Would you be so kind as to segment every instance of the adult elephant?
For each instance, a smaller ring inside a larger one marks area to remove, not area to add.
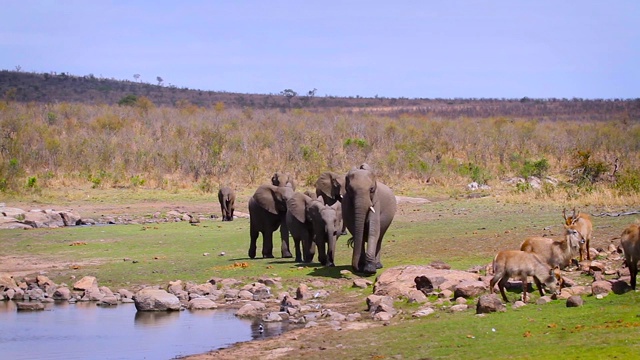
[[[338,238],[342,232],[343,224],[341,206],[341,202],[336,202],[331,206],[324,203],[321,197],[316,200],[311,201],[307,211],[313,226],[314,236],[313,238],[318,249],[318,259],[322,265],[329,266],[335,266],[334,259],[335,259],[336,245]]]
[[[286,221],[287,227],[293,239],[295,248],[295,261],[308,263],[312,261],[315,254],[315,246],[313,238],[314,235],[312,222],[308,214],[309,205],[315,200],[304,193],[295,192],[292,197],[287,200],[287,208]]]
[[[263,239],[262,254],[263,258],[273,258],[273,232],[280,227],[281,241],[281,254],[283,258],[290,258],[292,255],[289,249],[289,234],[286,222],[287,200],[292,197],[294,192],[291,187],[285,186],[276,186],[269,184],[265,184],[260,186],[249,200],[248,206],[250,217],[250,244],[248,255],[252,259],[256,257],[257,239],[260,233],[262,233]]]
[[[336,202],[341,202],[345,192],[344,180],[345,182],[345,176],[337,173],[328,171],[320,175],[315,184],[316,194],[318,197],[322,197],[325,204],[332,205]]]
[[[279,172],[275,172],[271,179],[272,185],[279,186],[288,186],[295,190],[296,186],[295,181],[292,176],[288,173]]]
[[[350,170],[345,179],[345,194],[342,203],[343,218],[346,226],[353,236],[353,245],[352,266],[354,271],[369,274],[374,274],[378,268],[383,268],[380,259],[380,253],[382,240],[394,217],[396,210],[396,202],[395,197],[391,189],[383,183],[377,181],[375,175],[368,165],[359,168]]]
[[[218,199],[221,207],[222,217],[222,221],[233,221],[234,206],[236,198],[236,195],[233,189],[227,186],[219,188],[218,195]]]

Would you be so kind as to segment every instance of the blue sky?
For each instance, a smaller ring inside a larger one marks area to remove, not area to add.
[[[426,98],[518,98],[526,96],[536,98],[640,98],[640,1],[376,1],[307,1],[281,0],[243,1],[93,1],[75,0],[53,1],[3,0],[0,15],[0,69],[46,72],[52,71],[133,80],[133,74],[141,74],[140,80],[155,84],[159,75],[165,84],[207,90],[249,93],[277,93],[289,88],[303,95],[315,88],[317,95]]]

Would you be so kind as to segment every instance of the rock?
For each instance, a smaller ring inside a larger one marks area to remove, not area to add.
[[[413,317],[424,317],[432,314],[436,312],[435,311],[433,308],[429,307],[425,308],[424,308],[417,311],[412,314]]]
[[[476,312],[477,314],[481,314],[495,312],[501,311],[500,312],[506,311],[506,307],[497,296],[496,294],[487,294],[480,296],[477,303]]]
[[[197,299],[193,299],[188,302],[188,309],[193,310],[211,309],[215,309],[218,307],[216,303],[211,300],[207,298],[195,298]]]
[[[67,287],[58,287],[54,293],[52,297],[55,300],[69,300],[71,297],[71,290]]]
[[[112,295],[107,295],[109,296],[105,296],[99,301],[98,305],[109,306],[114,306],[118,304],[118,300],[117,300],[116,296]]]
[[[297,289],[296,292],[296,299],[299,300],[307,300],[313,298],[313,295],[309,288],[306,284],[300,284]]]
[[[431,293],[432,292],[433,292],[434,287],[430,279],[423,275],[414,278],[414,281],[416,289],[426,295]]]
[[[13,277],[7,274],[0,274],[0,292],[4,290],[5,289],[11,289],[17,287],[18,287],[18,285],[15,281]]]
[[[589,250],[590,258],[593,259],[594,259],[600,254],[598,250],[592,247],[591,246]]]
[[[267,322],[279,322],[283,321],[283,319],[280,313],[272,312],[270,312],[268,313],[262,317],[262,321]]]
[[[320,325],[318,323],[314,321],[311,321],[306,323],[305,328],[307,328],[316,327]]]
[[[552,300],[550,296],[542,296],[536,300],[536,304],[539,305],[543,305],[548,303],[552,301]]]
[[[384,312],[379,312],[374,314],[373,316],[373,320],[378,321],[389,321],[391,320],[393,316],[391,313],[386,312],[382,311]]]
[[[409,295],[408,293],[407,299],[409,303],[423,303],[427,301],[428,299],[426,295],[421,291],[413,289],[414,290],[410,290]]]
[[[321,289],[313,292],[313,297],[314,299],[321,298],[327,298],[330,294],[327,290]]]
[[[632,290],[631,286],[625,281],[619,280],[613,280],[612,282],[611,280],[612,287],[612,291],[616,294],[623,294],[627,292]]]
[[[448,309],[452,312],[460,312],[465,311],[468,309],[468,305],[466,304],[459,304],[455,305]]]
[[[314,288],[321,288],[326,286],[325,283],[319,280],[315,280],[311,282],[311,286]]]
[[[253,300],[254,298],[253,294],[250,291],[246,290],[240,290],[237,296],[240,300]]]
[[[73,286],[74,291],[75,290],[85,290],[89,289],[93,287],[98,287],[98,283],[96,278],[92,276],[84,276],[81,280],[77,281]]]
[[[582,297],[577,295],[572,295],[574,296],[569,297],[566,302],[566,307],[578,307],[583,306],[584,302],[584,301]]]
[[[365,289],[373,283],[371,281],[366,279],[359,278],[353,280],[353,287],[356,287]]]
[[[593,272],[603,272],[605,269],[605,264],[601,262],[597,261],[592,261],[589,266],[589,269]]]
[[[527,304],[522,301],[519,300],[517,301],[512,305],[512,309],[518,309],[518,308],[526,306]]]
[[[477,275],[463,271],[435,269],[429,266],[407,265],[389,268],[379,275],[375,284],[373,292],[377,295],[386,295],[394,297],[407,297],[410,290],[415,289],[415,278],[419,276],[425,276],[431,283],[435,289],[443,290],[446,289],[453,290],[458,284],[464,280],[469,280],[473,281],[477,280]]]
[[[455,287],[454,296],[456,297],[471,298],[476,297],[481,294],[488,290],[487,284],[481,281],[473,280],[466,280],[461,282]]]
[[[363,317],[362,316],[360,313],[351,313],[346,316],[346,321],[351,322],[359,320]]]
[[[443,290],[438,294],[438,298],[443,299],[445,299],[452,298],[454,295],[453,291],[446,289],[444,290]]]
[[[43,303],[39,302],[17,302],[16,305],[18,311],[40,311],[45,309],[45,307]]]
[[[97,286],[85,290],[83,298],[83,300],[90,301],[98,301],[103,300],[101,299],[105,297],[105,294],[101,292],[99,288]]]
[[[139,311],[159,311],[180,310],[181,307],[179,299],[175,295],[171,294],[164,290],[148,288],[146,288],[137,292],[134,296],[135,307]]]
[[[248,303],[244,305],[239,309],[238,310],[235,315],[238,317],[254,317],[258,315],[258,311],[252,304]]]
[[[593,296],[601,294],[605,295],[612,291],[612,285],[609,281],[601,280],[599,281],[594,281],[591,286]]]
[[[433,261],[429,266],[435,269],[446,270],[452,269],[451,268],[451,266],[442,261],[438,260],[437,261]]]

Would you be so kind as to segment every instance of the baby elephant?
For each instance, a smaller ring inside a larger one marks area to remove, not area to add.
[[[236,197],[234,190],[226,186],[219,189],[218,195],[218,199],[220,203],[222,214],[222,221],[233,221],[234,205]]]
[[[523,292],[523,301],[527,303],[528,276],[532,276],[539,290],[541,296],[545,296],[542,287],[542,282],[548,287],[551,292],[557,293],[560,289],[562,282],[562,278],[558,267],[553,268],[533,253],[517,250],[506,250],[498,252],[493,261],[493,269],[494,275],[490,282],[490,289],[493,294],[495,284],[497,283],[502,296],[505,302],[508,302],[504,289],[509,278],[514,277],[520,278],[522,282]]]

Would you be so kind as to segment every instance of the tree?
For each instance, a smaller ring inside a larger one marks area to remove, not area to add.
[[[139,81],[140,75],[141,74],[134,74],[133,76],[136,81]]]
[[[161,86],[163,81],[165,81],[161,78],[163,77],[157,76],[158,85]]]
[[[297,94],[294,90],[290,89],[285,89],[279,94],[286,97],[288,102],[288,105],[291,106],[291,99],[298,95]]]

